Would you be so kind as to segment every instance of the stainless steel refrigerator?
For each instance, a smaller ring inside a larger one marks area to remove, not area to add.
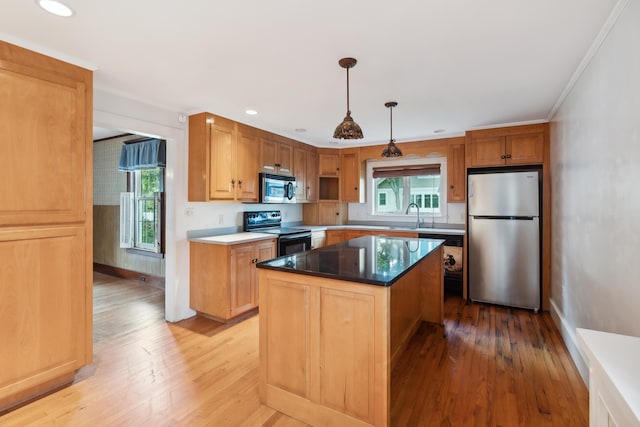
[[[470,300],[531,309],[538,311],[540,307],[540,205],[539,199],[540,183],[540,171],[529,171],[482,173],[470,173],[468,177],[468,219],[469,245],[468,252],[469,274],[468,279]]]

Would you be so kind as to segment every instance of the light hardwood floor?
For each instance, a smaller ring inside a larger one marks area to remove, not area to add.
[[[80,371],[73,385],[0,417],[0,426],[51,425],[74,426],[254,426],[295,427],[305,425],[258,403],[258,317],[254,316],[230,326],[201,318],[193,318],[174,324],[163,322],[164,296],[162,290],[96,273],[94,288],[94,363]],[[547,313],[535,315],[527,311],[476,304],[465,305],[460,298],[450,297],[445,302],[445,328],[423,323],[409,345],[392,376],[392,426],[586,426],[588,422],[588,393]]]

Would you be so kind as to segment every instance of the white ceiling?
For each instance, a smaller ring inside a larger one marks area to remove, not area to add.
[[[366,137],[361,141],[341,141],[338,146],[384,143],[389,140],[389,112],[383,103],[397,100],[398,106],[393,110],[394,136],[398,141],[437,137],[433,130],[446,129],[438,137],[460,134],[465,130],[499,124],[546,120],[618,0],[271,0],[192,0],[185,2],[158,0],[65,1],[77,14],[67,19],[52,16],[40,9],[34,0],[3,0],[0,16],[0,38],[95,70],[95,87],[187,114],[207,111],[320,146],[333,146],[332,132],[346,113],[346,71],[338,66],[340,57],[353,56],[359,63],[350,72],[352,117],[360,124]],[[258,116],[248,116],[244,112],[248,107],[259,111]]]

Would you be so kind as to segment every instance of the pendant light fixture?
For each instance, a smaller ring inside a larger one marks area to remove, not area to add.
[[[339,65],[347,70],[347,112],[343,121],[336,128],[334,132],[333,138],[338,139],[359,139],[363,138],[363,134],[359,125],[353,120],[349,106],[349,69],[354,67],[358,61],[353,58],[343,58],[339,60]]]
[[[390,140],[387,146],[383,151],[381,155],[383,157],[399,157],[403,155],[401,150],[395,145],[395,141],[393,138],[393,130],[392,113],[393,107],[397,106],[397,102],[385,102],[385,107],[389,108],[390,114]]]

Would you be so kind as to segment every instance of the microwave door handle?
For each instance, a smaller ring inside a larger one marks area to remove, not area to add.
[[[288,182],[286,185],[286,196],[288,200],[291,200],[295,194],[294,191],[292,182]]]

